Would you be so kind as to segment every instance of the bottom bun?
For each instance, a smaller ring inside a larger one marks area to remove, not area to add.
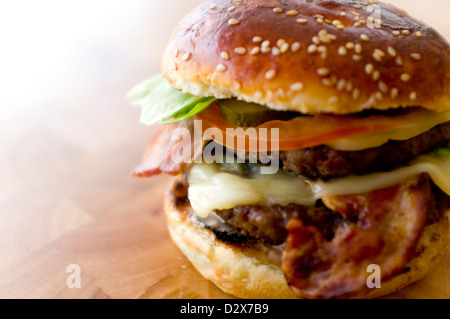
[[[196,219],[185,193],[185,187],[176,179],[166,197],[165,211],[169,232],[173,241],[202,276],[211,281],[223,291],[239,298],[252,299],[291,299],[296,297],[289,287],[284,276],[281,266],[281,259],[284,246],[273,246],[260,243],[254,244],[230,244],[218,239],[215,234],[202,223]],[[376,298],[390,294],[424,277],[442,258],[445,254],[448,242],[448,218],[446,214],[437,222],[425,228],[417,246],[415,257],[409,261],[405,267],[409,271],[404,271],[391,279],[381,284],[381,288],[368,289],[361,294],[353,296],[353,298]]]

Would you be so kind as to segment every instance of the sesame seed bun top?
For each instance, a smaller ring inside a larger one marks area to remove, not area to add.
[[[162,59],[162,73],[178,89],[197,96],[236,97],[240,99],[265,105],[273,109],[296,111],[307,114],[326,113],[346,114],[371,109],[383,110],[392,108],[419,106],[439,112],[450,111],[450,47],[447,41],[429,26],[409,16],[406,12],[379,1],[331,0],[217,0],[204,3],[189,14],[179,23]]]

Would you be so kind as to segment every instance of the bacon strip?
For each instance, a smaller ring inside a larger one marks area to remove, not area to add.
[[[131,174],[138,177],[150,177],[164,173],[175,176],[181,173],[189,168],[197,157],[202,153],[203,143],[194,143],[194,129],[192,120],[186,120],[184,121],[165,125],[161,125],[145,154],[142,162]],[[184,132],[184,135],[178,134]]]
[[[416,246],[425,226],[427,212],[431,204],[432,193],[427,174],[423,174],[399,185],[362,195],[336,196],[324,200],[325,205],[344,217],[344,222],[338,227],[332,240],[327,241],[315,226],[306,226],[299,218],[293,218],[287,226],[288,234],[287,244],[283,258],[282,267],[288,282],[295,293],[301,298],[345,298],[363,295],[370,290],[367,286],[367,278],[372,274],[367,272],[367,266],[374,264],[380,266],[381,284],[399,273],[414,254]]]

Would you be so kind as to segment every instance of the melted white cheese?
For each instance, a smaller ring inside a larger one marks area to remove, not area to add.
[[[428,173],[438,187],[450,195],[450,150],[447,148],[425,155],[420,156],[409,165],[390,172],[372,174],[361,176],[352,176],[325,181],[313,181],[279,170],[276,174],[270,175],[253,174],[252,179],[221,171],[221,164],[194,164],[189,171],[188,178],[189,185],[188,194],[190,202],[195,213],[201,217],[207,217],[213,210],[229,209],[244,205],[267,205],[274,204],[287,205],[291,203],[302,205],[312,205],[321,197],[333,195],[360,194],[391,186],[403,180],[421,173]]]
[[[334,149],[344,151],[357,151],[380,146],[391,140],[407,140],[426,132],[440,124],[450,121],[450,112],[442,113],[429,112],[423,119],[421,123],[413,127],[400,129],[386,132],[365,134],[344,138],[325,144]]]

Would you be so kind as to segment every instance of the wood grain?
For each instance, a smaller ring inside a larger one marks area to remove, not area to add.
[[[72,25],[64,25],[65,17],[58,18],[59,28],[65,32],[73,29],[66,56],[54,68],[52,50],[59,44],[52,38],[42,42],[46,47],[40,48],[49,58],[31,56],[30,70],[11,69],[7,77],[14,80],[17,72],[35,74],[47,63],[46,74],[37,74],[42,81],[35,81],[34,88],[42,93],[38,96],[24,91],[23,82],[8,81],[11,85],[9,98],[5,89],[0,99],[0,298],[232,298],[201,277],[170,240],[162,211],[162,200],[170,179],[166,175],[150,179],[133,178],[128,174],[138,163],[155,129],[138,124],[139,110],[129,106],[124,96],[133,85],[158,70],[159,58],[176,21],[200,1],[136,1],[111,1],[118,9],[112,12],[97,8],[97,14],[112,15],[101,19],[106,24],[101,26],[86,18],[85,34]],[[440,265],[424,279],[394,294],[388,298],[450,298],[450,250]],[[446,15],[450,8],[448,1],[427,1],[427,8],[418,7],[418,1],[394,1],[435,26],[449,38],[450,28]],[[66,267],[71,264],[79,264],[81,271],[81,288],[68,288],[66,282],[69,274]],[[54,12],[47,7],[35,13],[41,19],[51,19],[55,14],[69,14],[70,10]],[[79,12],[90,11],[81,7]],[[172,15],[163,14],[171,9]],[[19,65],[21,61],[10,61]]]

